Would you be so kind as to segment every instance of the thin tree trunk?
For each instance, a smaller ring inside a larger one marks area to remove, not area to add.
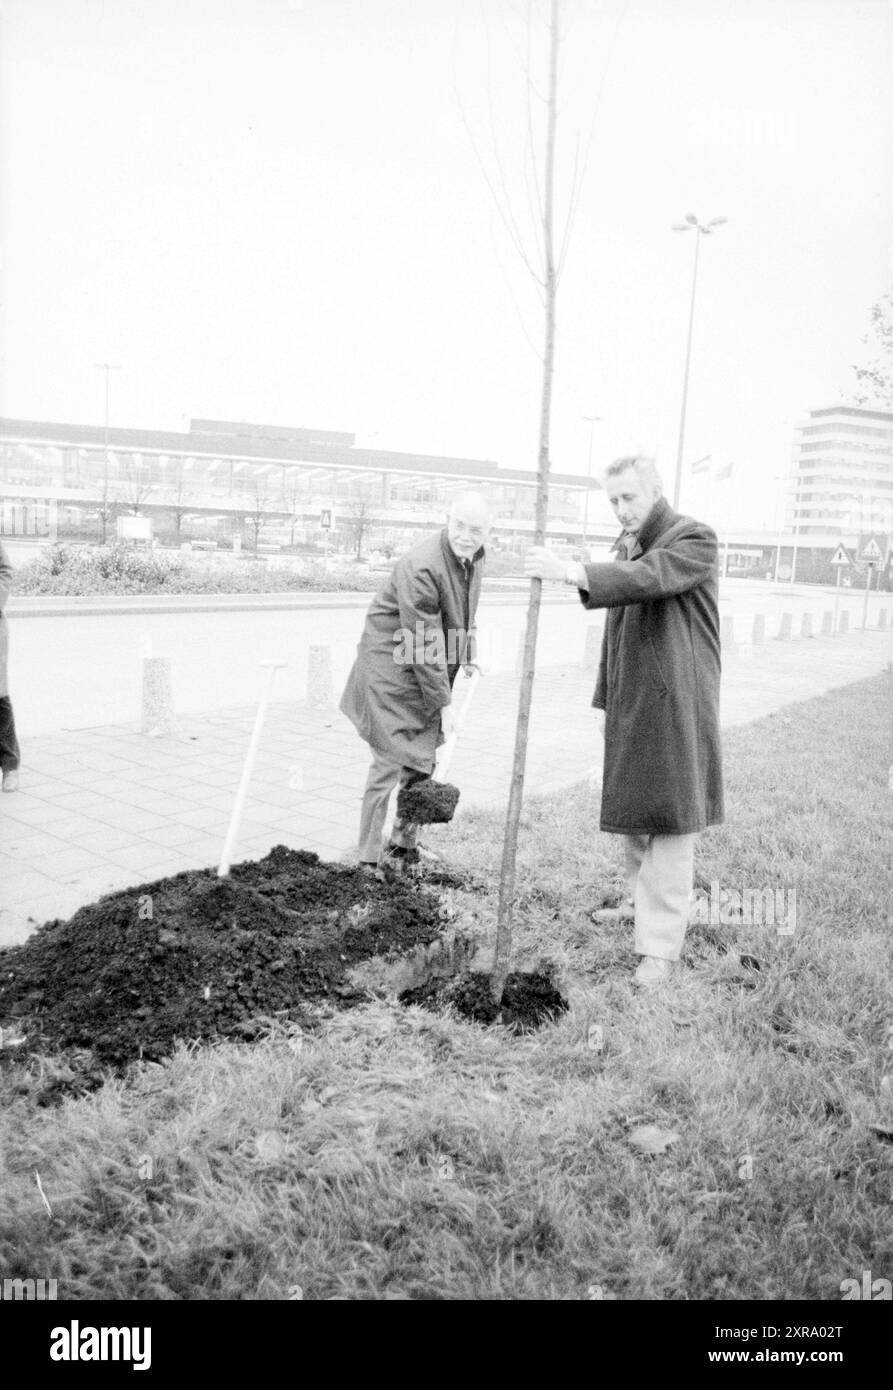
[[[530,708],[531,704],[542,580],[532,579],[528,611],[512,773],[501,869],[495,955],[491,986],[494,1000],[498,1004],[501,999],[510,962],[518,832],[522,804]],[[553,240],[553,205],[554,159],[557,117],[557,60],[559,41],[558,0],[552,0],[551,21],[548,121],[544,178],[543,216],[545,288],[545,329],[538,459],[538,481],[534,540],[536,545],[544,545],[547,520],[551,405],[554,362],[556,279]]]

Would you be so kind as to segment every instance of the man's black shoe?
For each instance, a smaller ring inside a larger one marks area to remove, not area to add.
[[[419,862],[419,853],[417,849],[398,845],[388,844],[383,851],[379,864],[380,869],[388,879],[393,879],[412,872]]]

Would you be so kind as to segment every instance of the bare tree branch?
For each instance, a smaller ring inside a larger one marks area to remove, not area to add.
[[[361,560],[363,541],[367,534],[378,522],[378,518],[373,515],[373,507],[371,499],[367,493],[352,501],[347,503],[345,510],[345,525],[356,548],[355,555],[357,560]]]
[[[548,105],[548,96],[540,91],[532,80],[530,58],[531,53],[530,30],[530,0],[528,0],[526,16],[527,30],[527,54],[525,58],[519,46],[513,37],[509,28],[503,21],[503,28],[510,45],[514,50],[520,67],[530,88],[544,107]],[[518,18],[519,24],[524,22],[520,13],[513,5],[506,0],[508,7]]]
[[[628,11],[630,0],[626,0],[619,12],[609,44],[605,63],[601,76],[594,106],[579,182],[576,185],[576,163],[574,182],[568,208],[566,225],[562,236],[558,267],[558,278],[561,278],[585,180],[598,114],[619,31]]]
[[[523,238],[513,214],[501,159],[499,153],[493,107],[493,86],[491,78],[489,33],[487,33],[487,96],[493,152],[507,215],[510,219],[514,228],[518,244],[523,244]],[[543,250],[539,243],[537,229],[534,221],[534,238],[537,244],[537,251],[541,255]],[[529,92],[528,94],[528,114],[529,112]],[[528,268],[531,269],[529,261],[527,261]]]
[[[484,181],[492,198],[498,215],[516,252],[536,285],[543,288],[543,281],[527,252],[524,241],[513,215],[501,163],[496,145],[492,101],[492,83],[490,79],[490,59],[489,32],[484,20],[484,28],[487,35],[487,88],[489,115],[495,155],[502,192],[501,198],[487,168],[474,135],[458,86],[455,63],[455,38],[453,57],[453,90],[460,116]]]
[[[538,361],[542,362],[542,349],[534,341],[530,334],[524,321],[522,311],[505,268],[501,261],[497,260],[498,265],[511,301],[512,305],[515,310],[521,330],[528,344],[536,356]],[[544,307],[545,301],[544,294],[540,284],[535,284],[535,290],[538,298]]]
[[[543,286],[544,282],[531,263],[526,251],[510,219],[502,205],[484,164],[461,101],[456,93],[461,116],[482,175],[492,198],[498,214],[515,249],[537,286]]]
[[[537,199],[537,210],[540,226],[543,219],[543,207],[540,192],[539,172],[537,167],[530,95],[535,90],[530,73],[531,45],[531,0],[528,0],[526,33],[527,37],[527,61],[525,69],[528,89],[527,112],[528,148],[534,174],[534,183]]]

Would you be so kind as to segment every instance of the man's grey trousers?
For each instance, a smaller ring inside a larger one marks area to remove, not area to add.
[[[373,760],[368,775],[361,808],[359,839],[359,860],[366,862],[378,862],[383,847],[382,838],[390,796],[396,786],[407,787],[429,775],[386,759],[373,750]],[[398,816],[393,823],[390,839],[391,844],[415,849],[419,827],[413,823],[401,821]]]
[[[680,957],[688,924],[694,871],[695,834],[633,834],[624,836],[625,864],[628,898],[634,909],[635,917],[634,949],[638,954],[675,961]]]

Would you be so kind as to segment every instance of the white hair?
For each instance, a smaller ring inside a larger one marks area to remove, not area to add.
[[[458,509],[467,505],[472,505],[483,510],[489,523],[492,512],[492,507],[489,499],[482,491],[469,489],[458,494],[451,499],[448,516],[453,517]]]

